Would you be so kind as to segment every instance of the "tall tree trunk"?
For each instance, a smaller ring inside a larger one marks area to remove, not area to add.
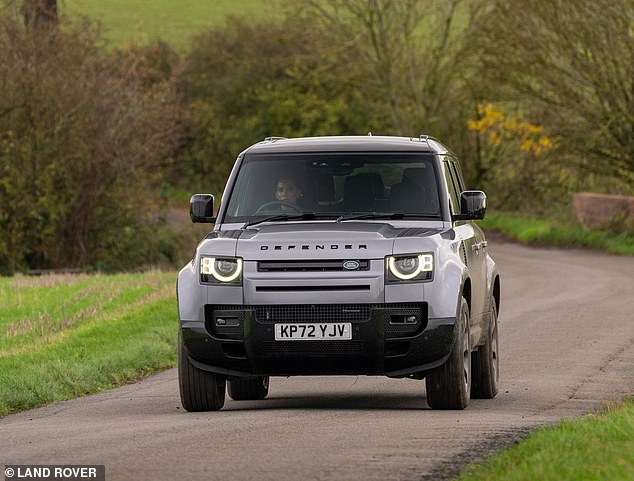
[[[48,29],[56,27],[58,22],[57,5],[57,0],[24,0],[22,8],[24,19],[27,30],[32,31],[42,29]]]

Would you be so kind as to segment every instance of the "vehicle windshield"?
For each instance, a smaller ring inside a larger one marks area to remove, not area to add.
[[[240,222],[257,223],[269,218],[280,221],[307,218],[332,218],[340,221],[360,215],[364,218],[397,218],[440,219],[441,215],[437,179],[433,157],[428,154],[393,153],[387,154],[323,154],[313,153],[309,154],[247,154],[240,168],[229,201],[223,222]]]

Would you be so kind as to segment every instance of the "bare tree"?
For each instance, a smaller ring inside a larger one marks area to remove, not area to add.
[[[378,97],[387,103],[393,131],[400,134],[409,133],[438,124],[441,114],[456,92],[456,81],[461,80],[455,73],[455,59],[458,51],[454,25],[459,0],[438,1],[434,0],[303,0],[302,13],[327,28],[339,34],[339,47],[343,49],[353,49],[362,59],[368,70],[365,83],[360,87],[367,91],[369,97]]]

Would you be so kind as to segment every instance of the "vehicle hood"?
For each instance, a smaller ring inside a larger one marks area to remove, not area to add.
[[[435,250],[441,236],[446,236],[448,231],[442,227],[412,227],[410,223],[406,228],[383,222],[365,222],[348,221],[339,223],[334,222],[284,223],[258,225],[244,230],[213,232],[201,247],[201,252],[217,255],[221,243],[223,253],[229,254],[230,243],[235,243],[235,254],[247,260],[294,259],[340,259],[353,258],[380,259],[387,255]]]

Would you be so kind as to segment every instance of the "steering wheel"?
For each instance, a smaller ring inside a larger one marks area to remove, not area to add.
[[[303,212],[301,208],[294,204],[288,201],[280,200],[275,200],[266,203],[262,205],[256,210],[255,214],[258,214],[267,212],[274,212],[282,210],[291,209],[295,213],[299,214]],[[279,209],[270,209],[273,207],[279,207]]]

